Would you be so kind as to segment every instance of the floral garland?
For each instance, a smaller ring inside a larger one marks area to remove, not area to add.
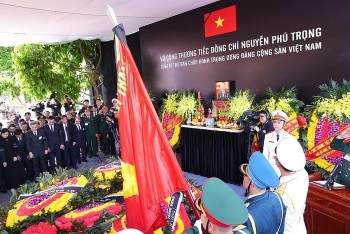
[[[179,137],[181,128],[181,124],[183,120],[181,116],[177,116],[177,115],[165,112],[163,113],[162,124],[163,128],[166,134],[168,140],[171,146],[172,146],[176,145],[179,140]]]
[[[320,85],[321,94],[320,96],[316,96],[313,102],[315,108],[312,114],[307,134],[308,142],[308,149],[310,149],[321,142],[323,140],[332,135],[345,125],[349,125],[350,113],[350,81],[343,80],[342,86],[335,81],[331,80],[329,85],[325,84]],[[338,151],[330,155],[314,160],[317,166],[329,172],[333,170],[335,164],[340,160],[341,152]]]
[[[119,172],[121,172],[121,165],[117,162],[113,162],[99,167],[95,169],[94,176],[99,181],[109,181],[114,179],[118,177]]]
[[[61,211],[62,209],[66,207],[68,203],[75,195],[74,193],[62,193],[46,194],[41,192],[37,195],[20,200],[14,205],[14,209],[12,209],[8,212],[8,216],[6,222],[6,227],[12,227],[19,222],[26,220],[30,216],[39,216],[43,213],[52,213]],[[60,182],[55,185],[55,187],[60,187],[68,185],[76,185],[84,187],[88,182],[85,176],[81,176],[77,178],[70,178]]]
[[[22,233],[24,234],[57,234],[57,230],[56,226],[50,224],[46,222],[41,222],[38,224],[34,224],[30,226]]]
[[[122,209],[122,205],[116,202],[110,201],[108,202],[95,202],[76,209],[56,219],[55,223],[61,230],[70,231],[74,230],[73,225],[74,222],[82,222],[82,227],[92,227],[99,218],[104,211],[108,211],[109,214],[114,216],[120,213]]]
[[[332,135],[345,125],[344,124],[334,120],[332,121],[325,117],[318,118],[316,114],[318,110],[315,110],[312,115],[310,121],[307,134],[308,142],[308,149],[310,149],[316,145],[317,145],[323,140]],[[315,164],[319,167],[329,172],[330,172],[334,169],[334,165],[340,160],[341,152],[338,151],[334,153],[325,157],[321,157],[314,160]]]

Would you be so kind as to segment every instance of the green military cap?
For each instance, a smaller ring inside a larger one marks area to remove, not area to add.
[[[46,120],[46,117],[42,115],[40,115],[40,117],[39,115],[37,119],[40,120]]]
[[[202,213],[207,216],[210,222],[218,226],[223,227],[227,227],[231,225],[238,225],[244,223],[248,218],[248,211],[242,200],[238,196],[228,185],[221,180],[217,178],[209,178],[203,186],[202,191],[201,201],[200,208]]]

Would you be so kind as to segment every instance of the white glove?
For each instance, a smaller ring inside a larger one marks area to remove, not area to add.
[[[201,225],[202,227],[201,223],[202,224],[201,220],[196,220],[196,223],[195,221],[194,226],[198,228],[199,232],[199,234],[202,234],[202,230]]]

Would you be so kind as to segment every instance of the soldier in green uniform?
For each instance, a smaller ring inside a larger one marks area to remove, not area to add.
[[[337,174],[336,182],[337,182],[344,185],[349,188],[350,188],[350,142],[348,142],[344,139],[349,139],[350,137],[350,127],[347,127],[346,129],[337,136],[335,137],[331,143],[331,148],[336,150],[343,151],[344,158],[343,159],[340,171],[338,175]]]
[[[85,129],[87,153],[91,159],[92,156],[97,156],[97,145],[96,138],[98,133],[96,117],[92,117],[90,112],[90,108],[85,108],[84,113],[81,118],[82,121]]]
[[[241,223],[245,223],[248,218],[248,211],[243,202],[230,187],[218,178],[209,178],[203,186],[202,191],[202,195],[196,202],[196,206],[201,214],[201,219],[196,221],[195,226],[185,231],[188,234],[195,234],[204,232],[205,233],[217,234],[246,233],[251,233]]]
[[[107,136],[108,125],[107,124],[105,120],[106,120],[106,115],[108,112],[108,107],[106,106],[102,106],[100,112],[98,116],[98,132],[100,135],[100,142],[101,152],[102,150],[104,154],[108,155],[110,152]]]

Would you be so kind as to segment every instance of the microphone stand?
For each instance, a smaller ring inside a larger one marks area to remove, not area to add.
[[[342,166],[342,161],[343,163],[344,155],[342,159],[342,160],[336,164],[336,165],[330,174],[327,181],[324,185],[324,187],[332,191],[333,189],[334,191],[334,186],[335,178],[338,174],[339,173]]]

